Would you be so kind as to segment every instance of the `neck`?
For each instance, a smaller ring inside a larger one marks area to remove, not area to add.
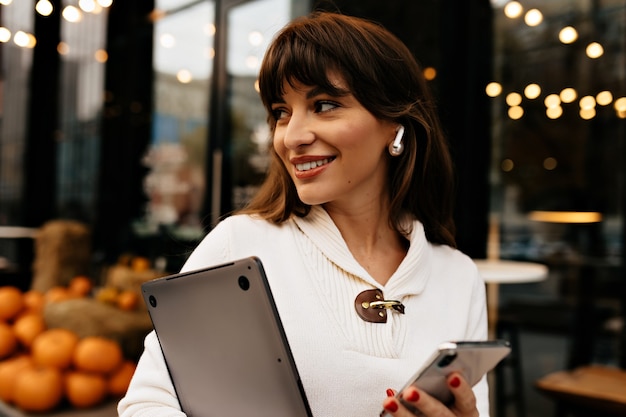
[[[346,244],[354,257],[370,274],[375,280],[384,285],[395,271],[404,258],[408,248],[408,242],[400,233],[389,225],[389,212],[388,207],[380,207],[376,206],[353,208],[348,212],[332,205],[325,205],[324,207],[341,233]]]

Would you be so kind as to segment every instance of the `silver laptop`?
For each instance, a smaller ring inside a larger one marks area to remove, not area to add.
[[[223,417],[227,416],[272,417],[312,417],[310,410],[260,259],[249,257],[231,263],[161,278],[142,284],[142,292],[161,346],[182,410],[190,417]]]

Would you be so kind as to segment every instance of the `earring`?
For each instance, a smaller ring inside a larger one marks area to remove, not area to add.
[[[402,140],[405,129],[403,125],[399,125],[394,141],[390,144],[388,150],[391,156],[396,157],[403,153],[404,147]]]

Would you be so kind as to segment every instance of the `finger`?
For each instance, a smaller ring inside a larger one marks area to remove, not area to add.
[[[395,396],[389,396],[384,400],[383,405],[383,407],[386,412],[394,416],[396,416],[396,412],[400,409],[400,405]]]
[[[447,383],[454,397],[453,409],[457,411],[460,414],[464,416],[479,415],[476,406],[476,397],[471,387],[461,375],[457,373],[453,373],[447,377]]]
[[[434,397],[423,391],[411,386],[403,391],[402,396],[403,400],[408,406],[418,410],[425,416],[432,417],[452,417],[453,415],[450,409]]]
[[[406,408],[403,403],[396,394],[396,392],[392,389],[387,389],[387,397],[383,403],[383,407],[386,413],[385,416],[400,417],[416,417],[416,413]]]

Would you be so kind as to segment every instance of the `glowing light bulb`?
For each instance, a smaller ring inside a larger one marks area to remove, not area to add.
[[[567,26],[562,29],[559,33],[559,39],[562,43],[566,44],[570,44],[577,40],[578,36],[578,33],[575,28],[571,27],[572,26]]]
[[[598,58],[603,55],[604,51],[602,45],[596,42],[593,42],[588,45],[586,49],[586,53],[588,57],[594,59]]]
[[[53,10],[53,4],[48,0],[39,0],[36,4],[35,9],[40,15],[45,16],[49,16],[52,14]]]
[[[529,26],[533,27],[539,25],[543,20],[543,16],[541,12],[537,9],[531,9],[525,14],[525,18],[524,19],[526,24]]]
[[[512,19],[518,17],[522,14],[523,10],[522,6],[519,2],[515,1],[510,1],[512,2],[507,3],[504,8],[504,12],[507,17]]]
[[[524,90],[524,95],[529,99],[534,99],[538,97],[541,93],[541,87],[537,84],[534,83],[527,85]]]
[[[486,94],[490,97],[495,97],[501,94],[502,90],[502,85],[496,82],[490,82],[486,87],[485,92],[486,90]]]

